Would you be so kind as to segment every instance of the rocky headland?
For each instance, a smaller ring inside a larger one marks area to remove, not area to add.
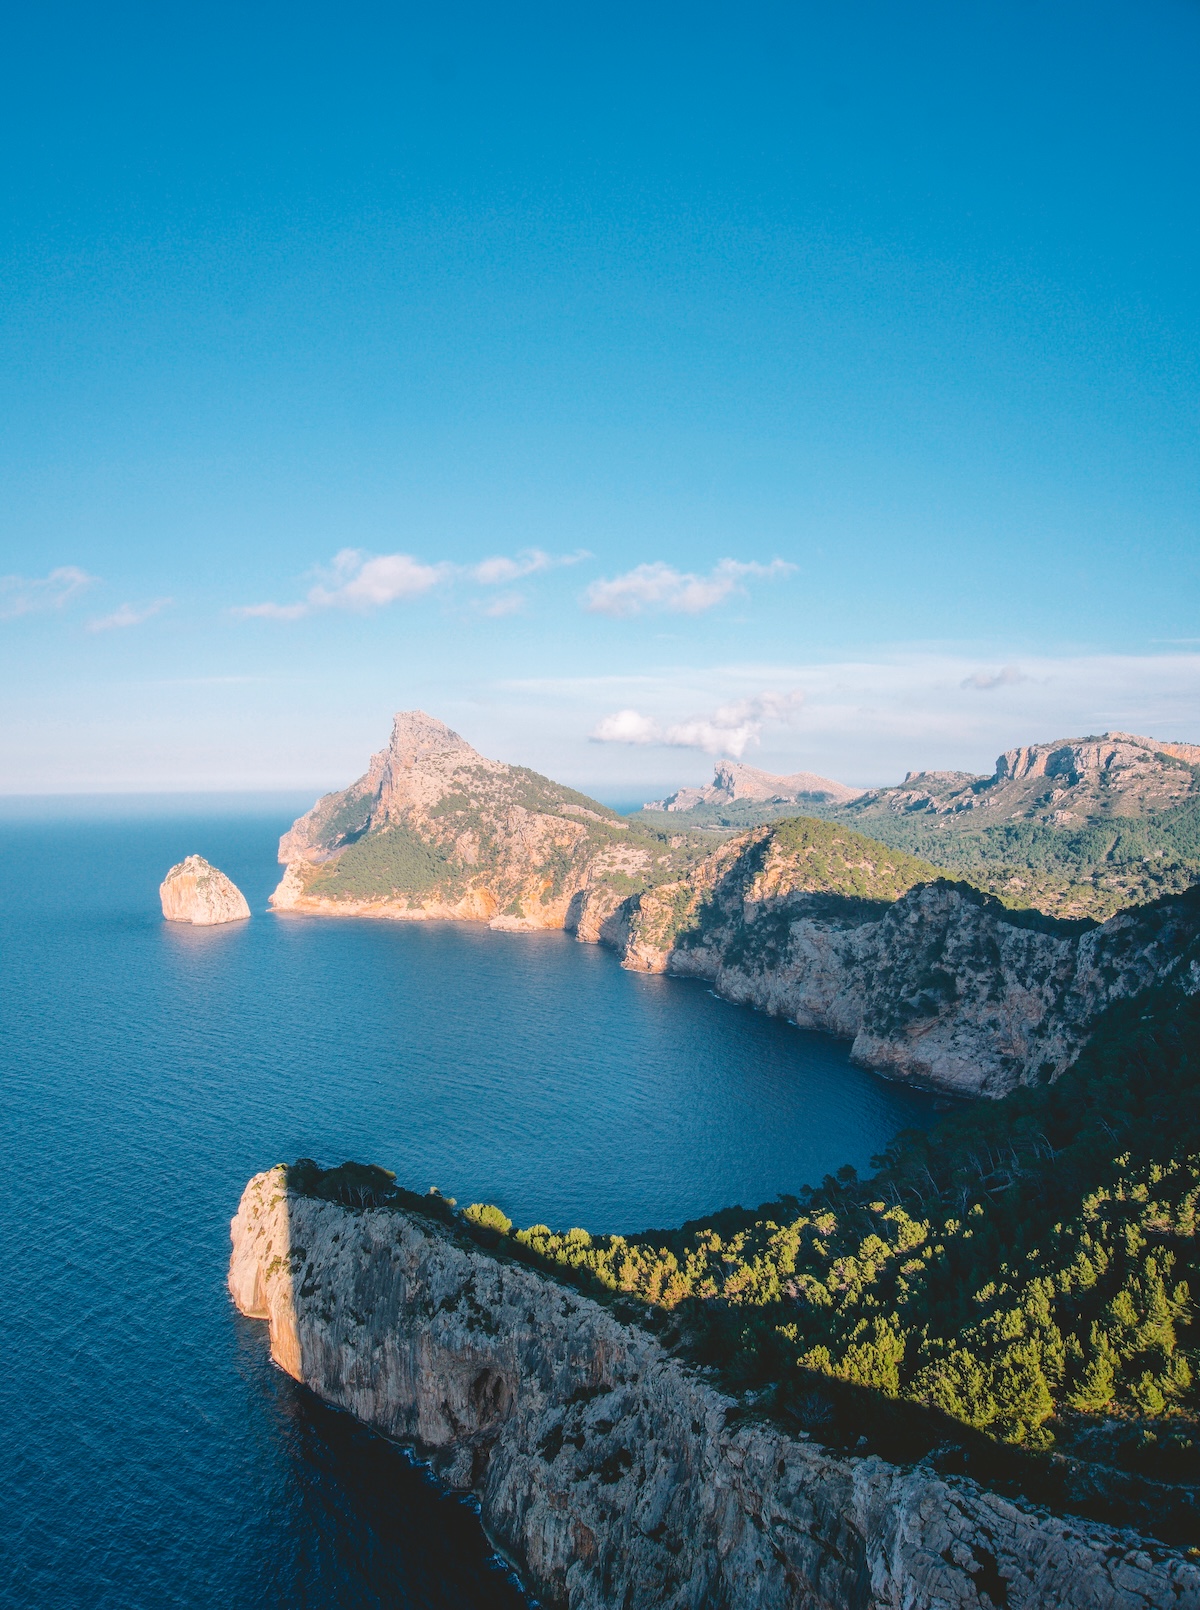
[[[1200,909],[1183,871],[1162,895],[1098,922],[1014,907],[897,845],[867,837],[842,821],[788,816],[734,835],[673,830],[681,807],[630,820],[531,771],[484,758],[452,730],[419,711],[396,716],[391,741],[350,789],[324,797],[280,842],[285,874],[270,903],[275,911],[412,920],[477,920],[501,928],[560,928],[616,949],[626,967],[706,978],[726,997],[853,1040],[855,1060],[890,1075],[961,1094],[994,1096],[1054,1078],[1072,1063],[1102,1012],[1114,1002],[1168,982],[1186,993],[1198,988]],[[1011,751],[1000,759],[993,779],[941,773],[829,808],[909,832],[914,813],[941,825],[986,816],[1061,835],[1041,817],[1094,807],[1134,826],[1192,809],[1198,748],[1115,735]],[[781,785],[825,783],[803,774],[783,779],[722,762],[714,786],[742,804],[780,795]]]
[[[252,1178],[233,1221],[229,1288],[242,1313],[269,1321],[272,1356],[290,1375],[385,1434],[418,1445],[451,1484],[477,1494],[485,1526],[545,1602],[578,1610],[874,1610],[1000,1610],[1200,1608],[1200,1568],[1180,1552],[1098,1523],[1061,1518],[920,1464],[905,1467],[834,1451],[755,1415],[669,1351],[647,1330],[541,1272],[491,1253],[422,1213],[324,1202],[291,1190],[282,1168]]]
[[[629,891],[678,873],[704,852],[702,836],[655,834],[624,819],[605,806],[530,770],[487,759],[442,723],[419,711],[397,713],[388,747],[372,757],[367,773],[348,789],[323,797],[281,840],[279,856],[287,871],[270,900],[273,910],[405,920],[480,920],[500,929],[594,927]]]
[[[170,869],[159,889],[163,916],[168,920],[202,926],[219,925],[249,919],[251,912],[245,897],[226,875],[198,855],[192,855]]]

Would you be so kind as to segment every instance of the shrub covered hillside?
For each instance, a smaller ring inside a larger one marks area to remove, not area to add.
[[[1083,1057],[1054,1085],[962,1110],[929,1133],[901,1135],[867,1182],[846,1169],[800,1200],[786,1199],[752,1212],[734,1208],[672,1231],[621,1237],[536,1227],[508,1232],[510,1241],[665,1314],[691,1357],[718,1366],[727,1382],[826,1439],[853,1441],[860,1432],[895,1458],[943,1443],[955,1425],[991,1444],[1068,1453],[1038,1476],[1070,1489],[1070,1504],[1200,1538],[1200,1513],[1192,1491],[1113,1499],[1130,1476],[1191,1487],[1200,1480],[1200,1247],[1197,1242],[1200,1156],[1200,999],[1166,995],[1112,1009]],[[993,1477],[1000,1465],[976,1444],[976,1468]],[[868,1405],[895,1404],[890,1420]]]
[[[663,882],[643,894],[629,924],[634,945],[664,951],[702,944],[743,916],[747,908],[781,910],[806,898],[805,909],[817,910],[816,900],[829,896],[841,922],[869,921],[878,918],[891,903],[918,884],[935,881],[942,875],[933,865],[840,825],[801,815],[762,826],[728,840],[677,882]]]
[[[525,768],[487,759],[442,723],[417,710],[397,713],[388,747],[373,757],[366,773],[349,787],[324,797],[281,838],[280,859],[289,870],[271,900],[274,908],[356,912],[366,909],[389,915],[431,915],[549,927],[575,926],[590,900],[603,920],[622,899],[656,881],[678,877],[711,850],[711,837],[630,824],[605,805]]]
[[[826,1443],[968,1472],[989,1484],[1181,1543],[1200,1544],[1200,1252],[1200,998],[1165,993],[1112,1008],[1078,1063],[1054,1084],[960,1110],[929,1132],[900,1135],[866,1182],[847,1168],[806,1194],[749,1211],[734,1207],[674,1230],[621,1236],[514,1226],[498,1207],[477,1203],[459,1214],[447,1200],[403,1192],[384,1171],[352,1165],[326,1172],[305,1161],[290,1172],[291,1185],[354,1206],[393,1206],[428,1213],[501,1256],[517,1258],[574,1282],[660,1332],[666,1345],[717,1372],[748,1413],[765,1414]]]

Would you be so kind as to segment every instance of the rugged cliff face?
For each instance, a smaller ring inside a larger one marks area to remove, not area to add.
[[[608,922],[602,935],[621,951],[626,966],[707,978],[726,997],[853,1040],[856,1061],[899,1077],[966,1094],[1000,1096],[1018,1085],[1052,1079],[1073,1061],[1105,1006],[1171,979],[1187,994],[1200,989],[1200,893],[1127,912],[1092,928],[1010,911],[964,884],[914,881],[916,862],[894,855],[900,866],[890,869],[878,845],[855,890],[846,873],[862,860],[860,836],[848,833],[840,870],[831,860],[835,834],[817,877],[811,871],[813,852],[797,822],[739,837],[713,854],[685,883],[661,886],[626,902]]]
[[[921,1610],[925,1607],[1121,1610],[1200,1610],[1200,1568],[1175,1552],[1089,1522],[1063,1521],[919,1467],[902,1471],[876,1458],[843,1457],[736,1413],[734,1402],[666,1354],[653,1337],[535,1271],[498,1260],[428,1220],[396,1210],[356,1211],[288,1193],[281,1168],[251,1180],[232,1225],[231,1294],[243,1313],[269,1320],[273,1358],[296,1379],[385,1433],[421,1445],[448,1481],[477,1493],[489,1533],[516,1559],[543,1600],[575,1610],[708,1610]]]
[[[203,926],[216,925],[248,919],[251,914],[245,898],[229,878],[196,854],[171,868],[159,889],[163,915],[167,920]]]
[[[703,852],[683,834],[671,841],[627,822],[605,806],[528,770],[485,758],[448,727],[419,711],[397,714],[389,747],[372,758],[367,773],[348,789],[325,797],[281,839],[279,859],[288,869],[270,901],[276,910],[414,920],[442,918],[484,921],[501,928],[558,928],[579,925],[589,904],[593,927],[634,888],[676,873]]]

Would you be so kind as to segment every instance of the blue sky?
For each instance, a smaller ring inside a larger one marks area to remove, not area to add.
[[[12,17],[1,65],[0,312],[0,791],[313,787],[345,782],[384,739],[393,709],[424,706],[486,750],[621,798],[705,776],[716,753],[868,783],[920,766],[986,767],[1009,744],[1115,727],[1200,739],[1200,464],[1197,453],[1200,13],[1192,4],[849,5],[825,6],[228,7],[43,6]]]

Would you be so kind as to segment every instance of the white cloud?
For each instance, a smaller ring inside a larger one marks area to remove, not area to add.
[[[741,591],[743,580],[787,575],[797,567],[777,559],[767,564],[722,559],[707,576],[682,572],[661,561],[639,565],[623,575],[593,582],[585,594],[586,607],[590,612],[619,617],[628,617],[650,612],[700,614],[723,602],[736,591]]]
[[[526,549],[514,556],[495,556],[469,567],[445,561],[430,564],[403,553],[376,556],[349,547],[340,551],[301,601],[282,604],[271,602],[235,607],[232,612],[239,617],[294,621],[325,609],[342,609],[363,613],[428,594],[440,584],[463,580],[490,587],[509,584],[518,579],[591,557],[584,550],[567,556],[552,556],[539,549]],[[517,601],[501,602],[484,612],[490,615],[510,614],[524,602],[516,595],[509,595]]]
[[[304,602],[282,605],[271,602],[265,602],[261,604],[234,607],[231,613],[242,618],[257,618],[277,620],[295,620],[310,614],[313,607],[310,603]]]
[[[125,602],[109,615],[94,619],[88,623],[87,629],[91,632],[97,632],[114,629],[121,629],[138,625],[152,617],[171,605],[174,601],[169,596],[151,601],[141,607]]]
[[[304,600],[287,604],[267,603],[237,607],[233,612],[241,617],[281,620],[296,620],[318,611],[332,608],[367,613],[395,602],[422,596],[452,574],[454,567],[444,564],[429,565],[407,554],[372,556],[361,550],[347,548],[338,552],[327,569],[309,590]]]
[[[45,578],[30,578],[14,575],[0,577],[0,619],[10,619],[41,611],[60,608],[95,582],[96,578],[75,566],[61,566],[51,570]]]
[[[804,697],[800,689],[785,693],[766,692],[721,705],[709,716],[694,717],[681,722],[664,724],[633,709],[625,709],[602,718],[591,734],[592,741],[643,746],[656,745],[681,748],[694,748],[713,755],[725,754],[740,759],[751,743],[757,743],[765,723],[791,723],[800,710]]]
[[[1015,685],[1030,680],[1016,664],[1009,664],[994,673],[979,670],[963,679],[959,686],[964,690],[989,691],[1002,687]]]
[[[489,586],[509,584],[524,577],[559,567],[573,565],[592,556],[587,550],[581,550],[569,555],[553,556],[538,548],[521,550],[515,557],[495,556],[467,568],[465,574],[481,585]]]
[[[656,720],[633,709],[624,709],[603,717],[590,736],[595,742],[647,745],[664,743],[663,728]]]

